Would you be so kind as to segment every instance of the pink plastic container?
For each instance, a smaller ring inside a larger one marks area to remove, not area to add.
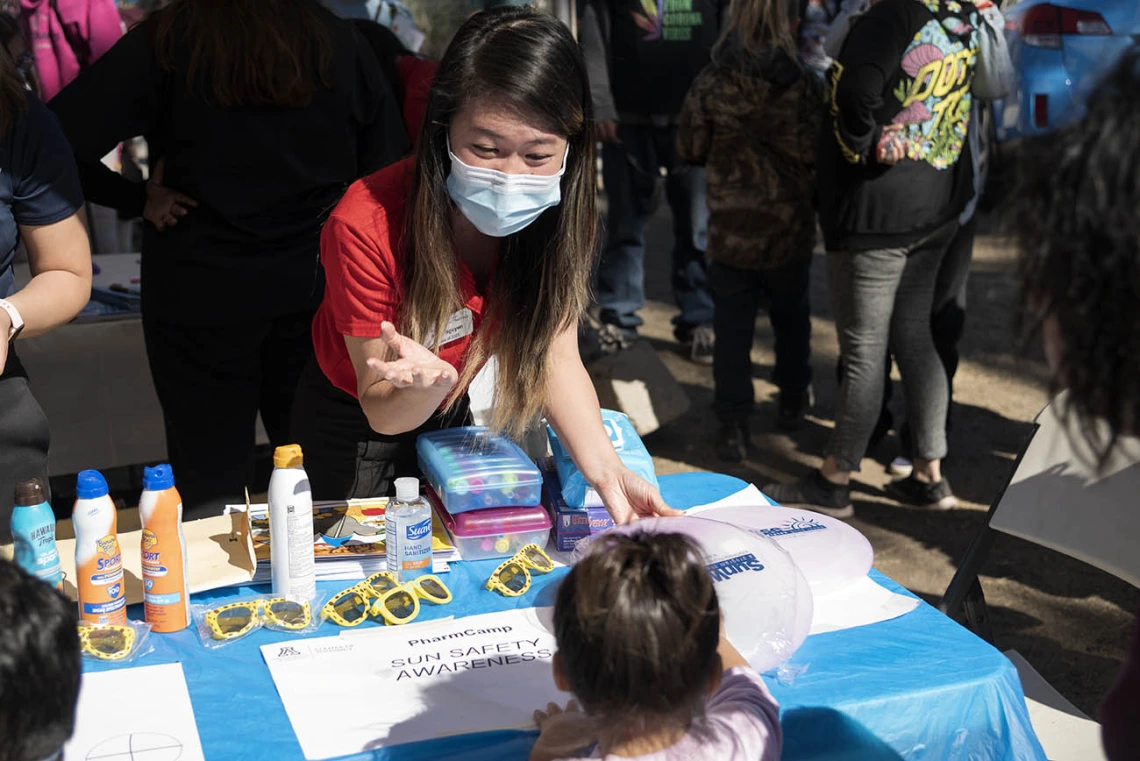
[[[429,486],[427,495],[437,513],[454,540],[464,561],[470,561],[511,557],[523,547],[533,543],[545,550],[550,537],[551,521],[545,507],[510,507],[490,508],[471,511],[452,516],[443,506],[435,492]]]

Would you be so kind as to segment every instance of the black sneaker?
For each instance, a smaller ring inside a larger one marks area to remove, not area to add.
[[[803,392],[796,394],[781,393],[778,399],[777,424],[780,429],[786,431],[793,431],[801,428],[805,417],[814,405],[814,392],[813,387],[809,385]]]
[[[850,488],[832,483],[822,476],[816,469],[811,474],[791,483],[783,484],[771,484],[761,490],[779,504],[786,507],[794,507],[812,510],[837,518],[848,518],[854,516],[854,509],[850,499]]]
[[[913,474],[908,477],[888,484],[886,488],[887,494],[899,502],[934,510],[950,510],[957,506],[958,502],[945,478],[937,482],[932,483],[919,480]]]
[[[718,458],[726,462],[739,463],[745,459],[751,446],[750,433],[747,423],[723,423],[716,438],[716,449]]]

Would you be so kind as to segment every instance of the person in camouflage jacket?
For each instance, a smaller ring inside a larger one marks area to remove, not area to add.
[[[814,163],[819,135],[825,119],[823,84],[795,58],[794,32],[798,11],[797,0],[746,0],[732,7],[739,17],[731,20],[711,62],[695,80],[682,109],[678,153],[689,163],[706,167],[709,211],[708,255],[711,260],[709,284],[715,307],[714,329],[718,338],[714,354],[715,409],[722,425],[716,448],[723,460],[738,461],[746,457],[750,443],[748,421],[754,405],[750,354],[757,311],[766,303],[776,339],[776,363],[773,380],[779,389],[778,421],[784,429],[798,427],[811,404],[809,272],[816,236]]]

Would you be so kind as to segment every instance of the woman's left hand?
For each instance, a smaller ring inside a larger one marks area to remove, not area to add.
[[[599,495],[610,514],[619,526],[642,518],[657,517],[676,517],[685,513],[670,507],[662,498],[658,489],[626,467],[623,466],[614,470],[612,474],[596,481],[592,485]]]

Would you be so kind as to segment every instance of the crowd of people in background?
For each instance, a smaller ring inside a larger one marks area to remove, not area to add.
[[[259,413],[274,446],[302,438],[330,498],[386,493],[418,431],[467,421],[466,386],[489,353],[500,353],[498,425],[516,434],[543,408],[596,479],[614,515],[670,514],[657,493],[610,461],[587,462],[605,433],[577,420],[598,406],[575,346],[591,261],[601,344],[616,353],[637,340],[645,298],[645,229],[663,197],[672,212],[674,335],[691,360],[713,366],[719,456],[737,462],[750,453],[754,396],[750,360],[757,314],[766,309],[775,334],[776,426],[793,430],[812,409],[810,270],[825,261],[841,353],[835,427],[819,468],[800,480],[764,489],[778,502],[851,517],[850,481],[872,443],[894,425],[886,408],[892,361],[900,370],[906,410],[892,493],[909,504],[945,510],[957,504],[942,470],[983,170],[981,116],[985,101],[999,96],[1000,12],[962,0],[690,0],[654,4],[631,0],[581,0],[577,54],[566,49],[569,32],[518,9],[470,22],[440,68],[415,54],[415,33],[393,28],[399,4],[341,0],[323,5],[305,0],[269,3],[198,0],[122,15],[112,0],[18,0],[0,19],[0,327],[9,337],[34,335],[66,323],[83,307],[91,282],[90,244],[81,218],[84,199],[146,221],[142,238],[143,325],[149,362],[188,519],[239,499],[253,471],[255,420]],[[1065,155],[1064,171],[1026,184],[1018,222],[1028,305],[1045,326],[1047,353],[1059,381],[1075,389],[1079,414],[1107,418],[1116,434],[1134,434],[1138,401],[1119,383],[1131,377],[1132,335],[1106,317],[1134,309],[1136,229],[1116,206],[1132,211],[1138,128],[1129,109],[1140,80],[1140,59],[1131,55],[1093,101],[1089,121],[1054,136],[1049,156]],[[9,508],[13,477],[46,476],[48,428],[12,342],[0,340],[0,508]],[[1105,720],[1114,758],[1127,758],[1137,679],[1133,663]],[[139,182],[108,168],[103,158],[140,135],[149,147],[149,177]],[[594,143],[600,143],[607,208],[601,232],[594,223]],[[481,189],[524,175],[508,211],[482,201]],[[35,277],[16,293],[11,266],[21,243]],[[1089,175],[1110,178],[1114,194],[1068,195]],[[1068,224],[1071,212],[1106,249],[1094,251]],[[1073,304],[1072,280],[1094,284]],[[457,265],[452,247],[476,252]],[[479,109],[466,102],[473,91],[486,96]],[[819,226],[826,257],[814,258]],[[463,344],[441,350],[453,331]]]

